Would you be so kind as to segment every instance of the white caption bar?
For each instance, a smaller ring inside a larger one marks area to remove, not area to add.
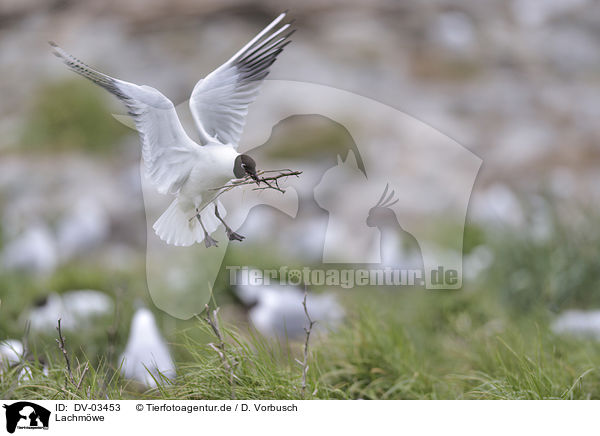
[[[4,407],[0,424],[6,430],[17,435],[97,435],[124,434],[123,431],[140,431],[139,435],[167,435],[181,432],[185,434],[259,434],[263,435],[302,434],[363,434],[371,435],[375,432],[409,434],[478,435],[535,434],[551,435],[555,434],[586,433],[596,428],[597,402],[536,401],[269,401],[38,401],[0,400]]]

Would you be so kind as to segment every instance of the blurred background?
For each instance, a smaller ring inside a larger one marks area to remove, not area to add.
[[[600,307],[600,190],[598,128],[600,85],[600,4],[589,0],[434,1],[308,1],[289,5],[298,32],[272,69],[270,78],[310,82],[347,90],[393,107],[447,135],[483,160],[472,192],[463,239],[463,289],[456,291],[384,288],[314,289],[314,304],[332,324],[331,333],[316,337],[312,381],[322,387],[314,396],[346,398],[597,398],[600,394],[599,357],[600,320],[592,310]],[[25,351],[6,354],[1,397],[52,396],[43,387],[64,382],[63,363],[55,342],[56,314],[71,313],[71,331],[64,330],[72,354],[95,369],[90,391],[70,392],[81,397],[126,397],[139,395],[196,398],[227,396],[226,383],[206,367],[219,367],[210,350],[199,351],[211,337],[198,320],[180,321],[155,308],[146,287],[146,224],[139,169],[139,136],[111,116],[125,111],[116,99],[66,69],[50,52],[47,41],[52,40],[97,69],[124,80],[156,87],[176,104],[187,100],[195,82],[225,61],[287,6],[279,1],[208,0],[93,1],[1,0],[0,9],[0,339],[25,342]],[[283,120],[257,154],[262,161],[305,171],[299,189],[301,220],[292,224],[285,214],[262,206],[253,210],[241,231],[249,240],[227,248],[224,264],[276,268],[280,265],[318,265],[323,240],[315,237],[327,222],[327,211],[315,204],[311,192],[325,171],[356,146],[345,127],[320,116],[298,116]],[[281,378],[269,380],[257,368],[243,367],[248,397],[297,398],[295,366],[286,360],[286,349],[295,352],[294,335],[302,335],[302,321],[293,323],[302,293],[287,295],[283,289],[261,306],[261,297],[228,286],[229,272],[223,269],[215,286],[215,301],[224,319],[243,337],[271,338],[252,346]],[[120,357],[131,344],[135,312],[144,332],[155,328],[166,355],[160,375],[168,386],[155,390],[157,380],[138,377],[139,386],[126,383],[118,374],[136,379],[135,370],[119,371]],[[69,303],[69,292],[92,289],[96,294],[78,294],[78,303]],[[283,325],[280,318],[287,309],[293,314]],[[27,353],[29,374],[22,373]]]

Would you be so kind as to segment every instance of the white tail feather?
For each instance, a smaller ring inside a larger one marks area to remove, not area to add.
[[[181,202],[176,198],[154,224],[153,228],[159,238],[169,244],[177,246],[190,246],[197,242],[199,243],[204,240],[204,232],[198,220],[194,217],[196,213],[194,207],[187,203]],[[200,213],[203,224],[210,235],[219,227],[220,221],[215,217],[213,205],[209,205]],[[221,203],[217,200],[220,216],[225,218],[226,214],[225,209]]]

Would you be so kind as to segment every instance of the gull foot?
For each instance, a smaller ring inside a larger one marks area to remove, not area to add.
[[[214,239],[210,236],[207,234],[206,233],[204,240],[206,248],[214,247],[218,247],[218,241]]]
[[[227,229],[226,232],[229,239],[231,241],[235,240],[240,242],[244,240],[245,238],[245,237],[237,233],[232,231],[229,229]]]

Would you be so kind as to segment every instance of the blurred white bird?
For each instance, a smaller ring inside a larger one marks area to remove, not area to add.
[[[73,330],[85,328],[96,318],[104,316],[112,315],[114,306],[112,299],[107,295],[99,291],[91,290],[75,290],[65,292],[60,295],[53,293],[49,294],[43,301],[29,311],[25,313],[24,317],[29,320],[32,330],[37,331],[53,331],[57,324],[58,319],[61,319],[61,327],[66,330]]]
[[[23,361],[24,347],[20,340],[13,339],[7,339],[7,340],[0,342],[0,378],[5,371]],[[28,378],[31,379],[31,369],[25,365],[20,372],[18,378],[18,382],[19,384]]]
[[[562,334],[569,334],[574,336],[585,337],[597,340],[600,340],[600,310],[582,311],[584,310],[567,310],[558,316],[552,324],[552,329],[555,333]]]
[[[77,201],[67,215],[59,222],[57,230],[57,242],[58,250],[61,260],[67,260],[77,255],[88,252],[107,238],[110,232],[110,220],[105,210],[99,202],[90,197],[86,197]]]
[[[148,387],[157,387],[156,379],[160,382],[163,377],[172,379],[176,376],[175,366],[167,345],[159,330],[152,312],[146,308],[139,308],[134,314],[126,347],[120,359],[122,363],[121,372],[124,377],[137,381]]]
[[[24,355],[25,351],[23,344],[21,341],[14,339],[8,339],[0,342],[0,376],[8,369],[26,360]],[[18,376],[18,385],[24,382],[33,380],[33,374],[29,365],[24,364]],[[43,365],[43,374],[48,377],[48,369],[47,365]]]
[[[304,296],[304,291],[297,287],[291,286],[269,285],[236,285],[235,292],[245,305],[251,306],[248,315],[252,323],[260,333],[266,336],[295,338],[304,334],[308,322],[302,304]],[[308,294],[307,299],[307,307],[312,320],[317,321],[316,328],[327,327],[335,327],[344,316],[344,312],[333,294]]]
[[[203,147],[190,139],[182,127],[172,102],[157,90],[146,85],[140,86],[116,79],[92,69],[51,42],[54,52],[68,67],[112,93],[124,102],[134,120],[141,138],[143,159],[148,176],[160,193],[175,195],[175,199],[153,226],[157,235],[168,244],[187,246],[204,240],[206,247],[215,246],[217,242],[209,235],[222,223],[230,240],[242,241],[244,237],[232,231],[222,218],[225,214],[224,208],[215,198],[215,190],[231,180],[249,176],[259,183],[254,160],[246,154],[239,154],[237,150],[249,105],[255,100],[262,82],[269,72],[269,68],[288,43],[293,30],[289,31],[290,23],[279,26],[287,13],[283,13],[225,63],[195,85],[189,103]],[[214,203],[214,217],[206,206]]]
[[[11,366],[19,363],[23,358],[24,349],[23,345],[20,340],[12,339],[8,339],[0,342],[0,369],[4,370]]]
[[[42,223],[36,223],[17,238],[5,246],[0,258],[2,266],[8,269],[26,270],[37,273],[50,273],[55,269],[58,264],[58,258],[56,242],[54,237],[48,226]]]

